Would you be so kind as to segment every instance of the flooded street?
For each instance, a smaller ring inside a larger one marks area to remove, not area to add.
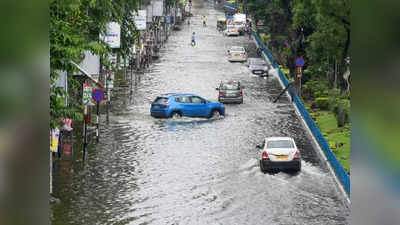
[[[173,32],[161,51],[160,58],[151,65],[147,73],[136,75],[132,98],[128,87],[114,90],[109,126],[105,122],[105,114],[101,116],[101,138],[99,143],[90,142],[84,166],[77,153],[75,161],[58,161],[54,171],[54,193],[62,202],[52,207],[52,224],[167,224],[171,225],[202,224],[239,224],[302,224],[313,225],[348,224],[349,209],[337,188],[332,175],[311,143],[311,139],[297,115],[293,106],[286,97],[275,103],[271,102],[282,90],[276,76],[266,79],[251,75],[245,63],[229,63],[226,58],[228,48],[235,45],[247,47],[251,57],[255,57],[255,43],[246,36],[226,37],[216,30],[216,19],[225,15],[213,7],[212,3],[195,2],[190,26],[185,22],[182,30]],[[221,80],[239,80],[244,86],[244,105],[226,105],[226,117],[221,119],[207,119],[185,118],[177,120],[152,118],[149,111],[151,102],[161,93],[195,93],[211,101],[218,101],[218,93],[215,89]],[[275,174],[263,174],[259,167],[260,151],[255,147],[267,136],[292,136],[303,154],[302,171],[298,174],[279,173]],[[192,32],[196,32],[197,45],[193,48],[190,44]],[[201,15],[208,15],[208,27],[203,27],[201,23]],[[74,151],[81,151],[77,142]]]

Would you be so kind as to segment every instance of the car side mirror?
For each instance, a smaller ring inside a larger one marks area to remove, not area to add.
[[[256,145],[256,148],[261,149],[262,149],[262,146],[260,145]]]
[[[218,91],[220,89],[218,87],[214,89]]]
[[[230,50],[227,50],[228,53],[230,53]]]

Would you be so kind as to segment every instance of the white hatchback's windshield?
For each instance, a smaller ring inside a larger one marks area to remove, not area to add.
[[[274,141],[268,141],[267,146],[267,148],[294,148],[293,142],[289,140],[276,140]]]
[[[242,47],[233,47],[232,46],[231,51],[244,51],[244,48]]]

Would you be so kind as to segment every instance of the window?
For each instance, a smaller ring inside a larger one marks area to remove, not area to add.
[[[240,90],[240,84],[238,83],[224,83],[221,85],[221,89],[224,90]]]
[[[163,104],[167,103],[168,102],[168,98],[162,97],[157,97],[154,101],[154,103]]]
[[[235,51],[244,52],[245,51],[243,47],[233,47],[232,46],[231,51]]]
[[[266,65],[266,62],[262,60],[253,60],[251,63],[251,64],[256,65]]]
[[[190,102],[190,97],[188,96],[181,96],[183,97],[179,97],[175,99],[177,101],[175,102],[186,103],[190,103],[191,101]]]
[[[277,140],[275,141],[268,141],[267,146],[267,148],[294,148],[293,142],[289,140]]]
[[[205,101],[201,98],[196,96],[192,96],[191,99],[192,101],[190,102],[195,103],[205,103]]]

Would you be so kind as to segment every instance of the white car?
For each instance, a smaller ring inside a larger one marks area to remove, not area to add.
[[[265,139],[262,145],[257,145],[257,148],[262,149],[260,164],[261,171],[266,172],[280,170],[293,170],[297,172],[301,170],[301,157],[300,152],[295,143],[294,139],[290,137],[270,137]]]
[[[238,28],[232,25],[228,25],[225,31],[224,32],[225,35],[228,36],[238,36],[239,34]]]
[[[234,61],[243,62],[247,60],[247,54],[245,48],[240,46],[232,46],[228,51],[228,61],[232,62]]]

